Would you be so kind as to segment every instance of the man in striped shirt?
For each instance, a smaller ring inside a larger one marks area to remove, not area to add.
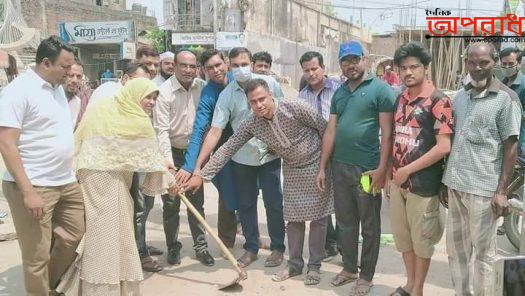
[[[302,55],[299,62],[303,70],[303,76],[308,85],[301,89],[298,97],[312,106],[322,115],[325,120],[328,120],[330,112],[330,108],[332,97],[341,84],[339,80],[325,76],[325,67],[323,61],[323,57],[319,52],[309,51]],[[329,261],[338,254],[337,235],[337,227],[334,228],[331,215],[328,217],[327,232],[325,246],[325,257],[324,262]]]

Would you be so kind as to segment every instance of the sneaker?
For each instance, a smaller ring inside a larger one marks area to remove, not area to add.
[[[213,266],[215,262],[214,258],[211,256],[208,250],[203,250],[205,251],[198,252],[196,253],[196,257],[203,265],[208,266]]]
[[[168,250],[167,258],[167,262],[172,265],[180,265],[181,263],[180,253],[180,249],[176,248],[178,249],[174,249]]]
[[[153,246],[147,246],[148,251],[150,255],[162,255],[163,253],[164,252],[159,249]]]

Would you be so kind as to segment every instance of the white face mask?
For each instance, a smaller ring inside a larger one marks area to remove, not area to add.
[[[246,66],[242,67],[232,68],[232,72],[234,79],[238,82],[245,82],[251,79],[251,67],[249,66]]]
[[[505,77],[511,77],[515,75],[518,71],[517,67],[515,66],[507,68],[502,68],[502,72]]]

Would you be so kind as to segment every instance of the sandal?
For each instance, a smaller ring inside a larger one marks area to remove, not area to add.
[[[410,296],[410,292],[409,294],[404,288],[400,286],[401,287],[399,287],[392,293],[388,295],[390,296]]]
[[[331,282],[332,286],[334,286],[336,287],[344,285],[354,281],[357,280],[358,276],[357,274],[349,273],[343,270],[338,274],[335,276]]]
[[[364,280],[360,279],[359,278],[356,282],[356,284],[352,287],[349,295],[352,296],[362,296],[369,295],[370,290],[373,284],[371,283],[373,282],[368,282]]]
[[[302,271],[298,271],[293,269],[289,267],[286,267],[272,276],[272,280],[276,282],[280,282],[299,275],[302,274]]]
[[[158,272],[164,269],[160,266],[156,260],[153,257],[149,256],[148,256],[141,259],[141,264],[142,268],[144,271],[153,272]]]
[[[308,270],[308,271],[304,279],[304,284],[307,285],[317,285],[319,284],[321,279],[319,270],[311,269],[313,270]]]

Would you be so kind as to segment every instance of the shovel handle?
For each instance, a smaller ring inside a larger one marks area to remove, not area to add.
[[[223,252],[239,274],[243,277],[246,277],[246,273],[240,268],[237,261],[233,255],[224,244],[215,232],[209,225],[187,198],[183,192],[178,192],[178,195],[190,211],[205,228],[207,231],[213,238],[217,243],[222,252]]]

